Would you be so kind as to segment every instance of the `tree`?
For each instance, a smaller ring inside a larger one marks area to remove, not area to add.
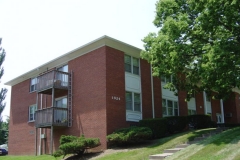
[[[5,125],[3,121],[2,120],[2,113],[6,105],[6,102],[5,104],[4,100],[6,96],[7,90],[6,88],[1,88],[0,95],[0,144],[1,144],[6,142],[5,135],[6,131],[4,129],[4,125]],[[2,65],[5,59],[5,54],[6,54],[5,50],[1,47],[2,38],[0,38],[0,80],[4,73],[4,67],[3,69]]]
[[[8,139],[9,127],[9,116],[6,120],[6,121],[0,123],[1,127],[0,125],[0,144],[7,144],[8,143]]]
[[[186,90],[188,93],[188,99],[193,92],[204,91],[210,92],[212,91],[216,92],[215,98],[219,99],[228,97],[234,88],[239,88],[240,84],[239,76],[240,77],[240,0],[199,0],[159,0],[156,4],[156,16],[153,24],[160,29],[158,33],[151,33],[143,39],[145,50],[140,55],[151,63],[153,70],[153,75],[158,76],[173,76],[173,82],[166,85],[166,87],[173,91],[180,90]]]

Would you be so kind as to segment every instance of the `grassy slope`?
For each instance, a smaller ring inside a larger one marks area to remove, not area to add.
[[[62,158],[57,158],[57,159],[52,156],[48,155],[34,156],[12,156],[6,155],[8,156],[0,156],[0,159],[3,160],[59,160]]]
[[[240,159],[240,149],[239,151],[240,143],[240,127],[228,130],[215,136],[210,137],[206,139],[200,143],[192,145],[188,147],[183,150],[178,152],[171,156],[166,159],[191,160],[225,160],[223,159],[235,160]],[[164,149],[168,149],[192,139],[204,133],[208,132],[213,129],[202,129],[204,130],[190,131],[186,132],[177,134],[170,137],[163,138],[158,140],[156,144],[147,147],[126,152],[122,152],[116,153],[99,158],[101,160],[113,160],[111,159],[118,160],[141,160],[148,159],[149,155],[162,153]],[[46,155],[41,156],[1,156],[0,159],[3,160],[60,160],[61,158],[56,159],[52,156]]]
[[[240,127],[232,129],[231,129],[221,133],[217,135],[206,139],[200,143],[192,145],[185,149],[167,158],[168,160],[172,159],[185,160],[226,160],[231,160],[236,159],[234,160],[240,159],[240,149],[239,151],[240,143]]]
[[[210,132],[208,131],[213,129],[204,129],[202,130],[194,131],[190,131],[182,133],[177,134],[170,137],[168,137],[160,139],[159,140],[155,145],[139,149],[126,152],[120,152],[99,158],[99,160],[113,160],[111,159],[118,160],[124,160],[126,159],[131,160],[135,160],[142,159],[140,160],[147,159],[145,160],[149,159],[149,155],[162,153],[164,149],[172,148],[173,147],[179,144],[181,144],[193,139],[193,138],[198,136],[202,134],[203,133]]]

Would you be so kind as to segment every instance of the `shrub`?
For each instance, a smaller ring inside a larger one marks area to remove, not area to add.
[[[232,127],[230,128],[235,127],[239,127],[240,125],[239,123],[225,123],[224,126],[227,127]]]
[[[63,156],[61,155],[65,155],[64,154],[62,150],[58,150],[54,152],[53,155],[55,158],[58,157]]]
[[[188,117],[188,121],[191,126],[193,126],[194,129],[199,129],[211,127],[212,122],[211,119],[210,115],[189,115]]]
[[[211,121],[210,127],[215,128],[217,127],[217,123],[215,121]]]
[[[81,137],[72,136],[68,136],[62,135],[60,139],[60,143],[59,150],[55,151],[53,155],[55,157],[60,157],[58,156],[64,155],[64,156],[71,153],[80,155],[84,153],[85,149],[93,148],[99,146],[100,144],[100,142],[98,138],[86,138],[82,135]]]
[[[122,144],[126,144],[140,142],[138,141],[149,139],[152,137],[152,132],[150,128],[144,127],[130,127],[128,128],[123,128],[118,130],[107,136],[107,140],[112,144],[118,144],[116,145]]]
[[[167,119],[165,118],[158,118],[154,119],[147,119],[141,120],[139,121],[139,125],[142,127],[149,127],[152,131],[153,135],[152,133],[152,138],[160,138],[165,136],[167,132]]]
[[[188,121],[186,120],[188,120],[186,116],[174,116],[170,117],[166,117],[167,121],[167,132],[170,134],[182,131],[185,129],[188,123]]]

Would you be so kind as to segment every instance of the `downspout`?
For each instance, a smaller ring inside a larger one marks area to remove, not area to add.
[[[224,111],[223,106],[224,108],[223,104],[223,100],[221,99],[220,101],[221,111],[222,123],[225,123],[224,116]]]
[[[37,156],[37,127],[35,127],[35,156]],[[38,94],[37,92],[36,105],[38,109]]]
[[[43,149],[45,155],[46,153],[46,138],[44,138],[44,151]],[[45,106],[44,104],[45,108],[44,106],[45,110],[47,107],[47,95],[45,95]],[[47,135],[47,130],[48,129],[44,128],[44,134]]]
[[[152,97],[152,114],[154,119],[155,117],[155,107],[154,104],[155,106],[154,101],[154,91],[153,82],[152,69],[152,64],[150,67],[151,83],[151,87]]]
[[[53,154],[53,132],[54,126],[53,128],[54,116],[54,106],[55,94],[54,90],[55,91],[53,86],[52,91],[52,117],[51,132],[51,137],[50,152],[52,156]]]
[[[42,132],[42,128],[40,128],[40,132],[39,141],[39,155],[43,154],[42,153],[41,151],[42,149],[42,145],[41,138]],[[42,101],[42,95],[41,93],[40,102],[40,107],[41,111],[43,107],[42,104],[43,106]]]

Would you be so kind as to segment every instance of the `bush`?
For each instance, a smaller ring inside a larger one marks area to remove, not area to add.
[[[152,138],[160,138],[165,136],[167,132],[167,119],[165,118],[157,118],[155,119],[150,119],[140,120],[139,123],[140,127],[149,127],[152,131],[153,135],[152,133]]]
[[[187,126],[188,122],[188,120],[186,116],[174,116],[170,117],[166,117],[167,121],[167,132],[168,134],[172,134],[174,133],[183,131]]]
[[[64,155],[64,156],[71,153],[80,155],[84,153],[85,149],[93,148],[99,146],[100,144],[100,142],[98,138],[86,138],[82,135],[81,137],[72,136],[68,136],[62,135],[60,139],[60,143],[59,150],[55,151],[53,155],[55,157],[60,157],[58,156]]]
[[[231,127],[229,128],[235,127],[239,127],[240,125],[239,123],[225,123],[224,126],[227,127]]]
[[[150,128],[144,127],[130,127],[128,128],[123,128],[118,130],[107,136],[107,140],[112,144],[118,144],[116,145],[122,144],[126,144],[140,142],[138,141],[149,139],[152,137],[152,132]]]
[[[153,138],[160,138],[173,133],[183,131],[186,127],[188,123],[187,120],[186,116],[174,116],[172,117],[159,118],[153,119],[149,119],[141,120],[140,122],[140,126],[147,127],[148,127],[152,130],[153,134]]]
[[[188,118],[189,125],[191,125],[194,129],[198,129],[207,128],[211,127],[212,124],[211,117],[210,115],[189,115]]]
[[[58,157],[63,156],[61,155],[65,155],[64,154],[62,150],[58,150],[54,152],[53,155],[55,158]]]

